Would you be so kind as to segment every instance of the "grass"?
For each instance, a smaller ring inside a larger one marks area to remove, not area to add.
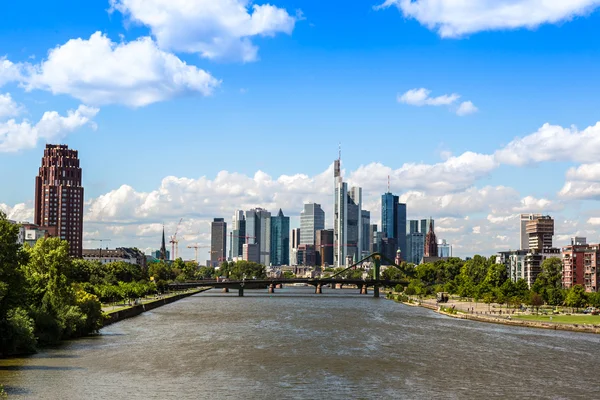
[[[513,315],[512,318],[517,319],[535,321],[542,322],[546,322],[568,324],[579,324],[581,325],[586,324],[595,325],[600,324],[600,316],[586,315],[554,315],[550,316],[542,315]]]

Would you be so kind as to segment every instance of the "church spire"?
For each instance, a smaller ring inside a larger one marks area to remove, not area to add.
[[[167,260],[166,249],[165,233],[164,229],[164,225],[163,224],[162,240],[160,252],[160,260],[165,261]]]
[[[437,239],[434,231],[433,224],[433,219],[430,218],[429,230],[426,236],[425,240],[424,257],[438,257],[438,250]]]

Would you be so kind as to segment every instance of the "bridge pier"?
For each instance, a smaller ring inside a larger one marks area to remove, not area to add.
[[[315,288],[315,294],[322,294],[322,286],[321,284],[317,284]]]
[[[379,298],[380,296],[380,290],[379,286],[375,285],[373,289],[374,294],[374,298]]]
[[[362,285],[361,289],[360,294],[366,294],[364,295],[368,294],[368,292],[367,285]]]
[[[271,294],[275,293],[275,286],[274,284],[270,284],[268,289],[268,293]]]
[[[244,288],[242,287],[240,287],[238,292],[238,296],[241,297],[245,296],[244,295]]]
[[[223,288],[222,291],[222,293],[229,293],[229,288]]]

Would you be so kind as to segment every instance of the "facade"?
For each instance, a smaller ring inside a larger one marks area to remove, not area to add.
[[[433,222],[431,219],[428,232],[425,237],[424,257],[438,257],[438,252],[437,239],[434,230],[433,226]]]
[[[271,213],[261,208],[257,208],[245,212],[247,242],[250,244],[258,244],[259,258],[258,262],[266,266],[271,264],[270,256],[271,244]]]
[[[349,265],[360,260],[362,252],[362,228],[361,224],[362,214],[362,189],[359,187],[352,187],[348,193],[347,220],[347,241],[346,246],[347,250],[346,255],[346,260],[353,259],[351,264],[345,263]]]
[[[516,250],[510,251],[500,252],[496,259],[496,263],[505,265],[508,275],[509,279],[515,282],[521,279],[525,279],[526,274],[525,269],[525,258],[528,253],[528,250]]]
[[[316,265],[325,266],[333,265],[333,240],[334,234],[332,228],[327,230],[318,230],[316,234],[316,243],[315,247],[316,255]]]
[[[382,258],[381,263],[383,265],[390,265],[390,261],[394,262],[398,249],[397,243],[395,238],[391,238],[383,237],[380,242],[380,246],[379,253],[385,256],[388,260]]]
[[[38,175],[35,182],[35,202],[34,206],[35,224],[48,231],[48,234],[69,241],[69,253],[72,257],[81,258],[82,254],[83,220],[84,189],[81,184],[82,180],[82,173],[77,151],[70,149],[65,145],[55,145],[47,144],[44,153]]]
[[[292,229],[292,233],[291,244],[292,249],[296,249],[299,246],[300,242],[300,238],[301,232],[300,228],[294,228],[296,229]]]
[[[419,220],[408,220],[406,226],[406,232],[407,236],[408,234],[420,232],[419,228],[420,222]]]
[[[145,271],[147,264],[147,258],[142,252],[136,249],[132,248],[100,249],[82,249],[82,255],[83,259],[89,261],[98,261],[103,264],[107,264],[113,262],[122,262],[137,265]]]
[[[223,218],[214,218],[214,219],[211,225],[211,249],[210,260],[211,264],[215,267],[219,265],[219,262],[226,261],[227,229],[227,224]]]
[[[526,229],[528,222],[535,220],[543,216],[540,214],[520,214],[520,250],[529,250],[529,235]]]
[[[297,250],[297,261],[298,265],[307,266],[316,266],[316,259],[315,246],[307,244],[300,244]]]
[[[555,248],[546,248],[538,252],[534,252],[530,249],[525,257],[524,266],[524,278],[527,283],[529,288],[531,288],[538,276],[541,271],[541,266],[543,262],[546,258],[556,257],[561,258],[561,249]]]
[[[553,247],[554,221],[550,216],[540,216],[526,222],[526,232],[528,236],[528,249],[535,252],[539,252],[545,249]]]
[[[231,228],[230,249],[229,258],[234,261],[243,258],[243,244],[245,243],[246,229],[246,222],[244,212],[241,210],[236,210],[233,215]]]
[[[318,230],[324,229],[325,219],[325,214],[320,205],[321,204],[312,203],[308,204],[304,204],[304,207],[300,215],[300,240],[299,244],[315,244],[315,232]]]
[[[370,216],[370,212],[365,210],[361,210],[361,227],[362,231],[361,236],[361,252],[360,259],[364,258],[371,254],[371,231]]]
[[[369,230],[369,253],[371,254],[375,252],[376,252],[377,244],[375,235],[378,231],[378,228],[377,224],[371,224]]]
[[[415,232],[407,234],[407,254],[403,256],[405,261],[416,265],[420,264],[422,260],[424,255],[425,241],[425,234],[418,232]]]
[[[572,238],[571,245],[563,247],[562,252],[562,259],[563,271],[562,280],[564,289],[568,289],[575,285],[583,285],[587,292],[596,292],[599,290],[600,278],[600,244],[587,244],[585,238]]]
[[[255,243],[247,243],[243,244],[243,260],[251,262],[260,263],[260,252],[259,245]]]
[[[285,216],[280,208],[278,215],[274,217],[271,217],[271,248],[270,253],[271,261],[271,265],[278,266],[290,264],[290,258],[289,254],[290,250],[290,218]]]
[[[406,241],[407,229],[407,221],[406,217],[407,213],[406,204],[399,202],[399,197],[388,192],[382,195],[381,202],[382,212],[382,230],[385,234],[387,238],[394,238],[403,255],[407,255],[407,245]]]

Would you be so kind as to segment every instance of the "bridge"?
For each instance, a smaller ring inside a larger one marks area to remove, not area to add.
[[[207,280],[193,281],[178,283],[173,283],[168,286],[174,290],[204,287],[222,288],[225,292],[231,289],[237,289],[240,297],[244,297],[244,289],[261,289],[268,288],[268,293],[275,293],[275,289],[279,288],[286,284],[307,284],[315,287],[315,294],[322,294],[322,287],[327,286],[334,287],[348,285],[354,285],[360,288],[360,294],[367,294],[369,287],[373,288],[373,294],[376,298],[380,296],[380,287],[393,287],[399,284],[404,285],[408,285],[408,280],[402,280],[394,281],[381,279],[381,260],[382,258],[390,263],[390,266],[395,267],[406,273],[401,266],[395,264],[385,256],[379,253],[373,253],[354,264],[328,278],[296,278],[290,279],[280,278],[253,280],[244,279],[240,280]],[[370,259],[373,260],[372,278],[368,279],[346,279],[339,276],[345,272]]]

